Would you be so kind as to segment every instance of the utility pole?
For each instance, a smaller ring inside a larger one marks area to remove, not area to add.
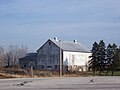
[[[62,72],[63,74],[62,70],[63,69],[62,65],[63,67],[62,62],[62,52],[61,45],[62,47],[61,43],[61,39],[59,42],[60,42],[60,72],[59,70],[60,74],[60,77],[62,77]]]
[[[31,66],[31,78],[33,78],[33,66]]]
[[[30,73],[32,79],[33,77],[33,62],[30,62]]]

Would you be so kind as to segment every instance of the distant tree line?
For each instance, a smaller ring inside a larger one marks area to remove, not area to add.
[[[20,58],[26,55],[27,52],[28,54],[28,46],[24,45],[23,45],[19,47],[16,45],[12,45],[8,46],[7,48],[5,48],[2,46],[0,46],[0,67],[4,67],[2,66],[7,67],[19,65],[19,58]]]
[[[120,47],[116,47],[118,46],[114,43],[112,44],[108,44],[108,46],[106,47],[104,42],[102,39],[99,43],[95,42],[94,42],[91,52],[92,53],[90,57],[91,60],[89,62],[89,68],[91,71],[92,69],[94,76],[96,72],[100,72],[99,73],[101,76],[101,72],[106,71],[106,74],[107,76],[109,71],[113,72],[111,74],[112,76],[114,73],[114,71],[120,70]]]

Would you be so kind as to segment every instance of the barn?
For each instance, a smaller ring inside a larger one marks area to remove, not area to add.
[[[69,41],[65,41],[59,40],[56,38],[52,39],[48,39],[37,51],[37,69],[40,70],[47,70],[58,71],[60,70],[60,66],[62,66],[62,69],[63,71],[70,70],[86,71],[88,66],[89,57],[91,54],[89,50],[90,49],[88,49],[83,45],[80,43],[76,41],[78,40]]]

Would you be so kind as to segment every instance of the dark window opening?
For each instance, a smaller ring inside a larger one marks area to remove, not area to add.
[[[51,68],[53,66],[47,66],[47,68]]]
[[[57,65],[55,65],[55,69],[57,69]]]
[[[41,68],[44,69],[44,65],[41,65]]]
[[[23,66],[26,68],[26,65]]]
[[[51,42],[49,42],[49,45],[51,45]]]

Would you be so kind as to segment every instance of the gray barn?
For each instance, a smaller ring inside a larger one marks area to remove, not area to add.
[[[52,39],[48,39],[37,51],[37,53],[30,53],[28,54],[24,57],[19,59],[19,63],[21,68],[30,68],[31,64],[32,65],[34,69],[42,70],[46,70],[59,71],[60,69],[60,62],[62,65],[63,71],[70,70],[74,70],[85,71],[87,70],[89,58],[88,58],[91,54],[87,48],[80,43],[79,44],[76,40],[72,41],[61,41],[56,38]]]
[[[87,63],[89,59],[88,57],[89,57],[91,53],[90,53],[88,49],[81,44],[76,41],[77,40],[71,41],[61,41],[56,38],[52,39],[50,39],[41,46],[37,51],[37,69],[42,70],[54,70],[58,71],[60,67],[60,56],[62,60],[63,70],[77,69],[81,71],[81,70],[83,71],[84,69],[84,72],[87,68],[88,63]]]

